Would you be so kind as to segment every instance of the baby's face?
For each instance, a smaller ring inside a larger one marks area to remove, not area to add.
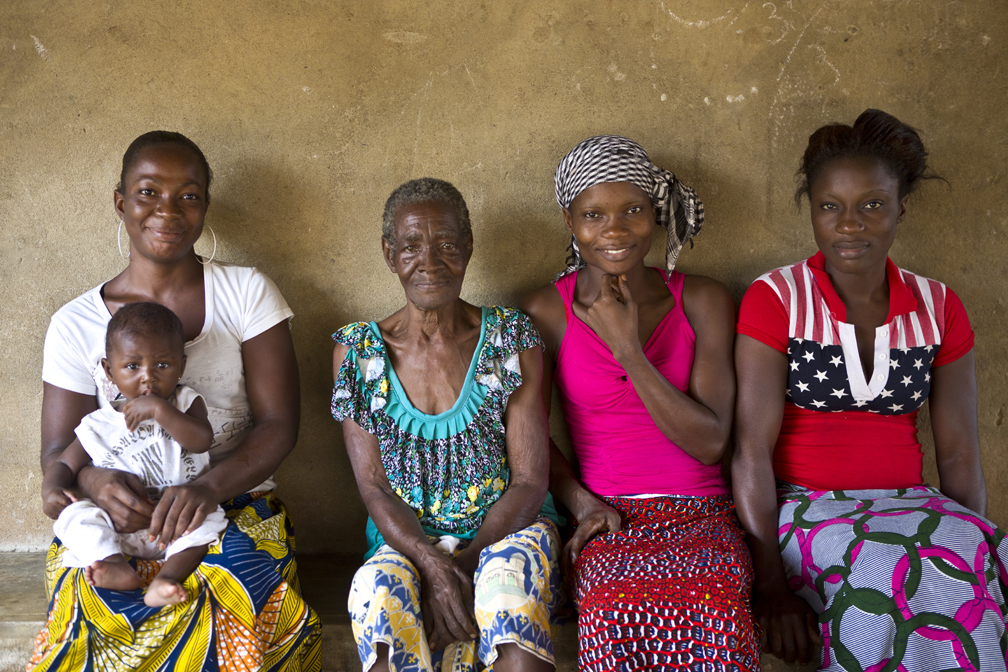
[[[174,391],[184,370],[185,360],[183,345],[177,336],[167,335],[147,336],[124,333],[114,338],[113,346],[103,361],[108,376],[126,398],[131,399],[151,394],[167,399]]]

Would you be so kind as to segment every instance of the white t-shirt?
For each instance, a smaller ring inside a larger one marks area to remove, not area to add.
[[[122,402],[113,402],[85,416],[74,432],[95,466],[125,471],[137,475],[145,484],[148,494],[156,501],[167,487],[191,482],[209,468],[210,462],[208,453],[189,453],[160,425],[152,419],[141,422],[133,432],[129,431],[123,414],[116,408]],[[200,396],[190,387],[179,385],[169,401],[184,414]]]
[[[228,456],[252,427],[252,414],[246,389],[241,344],[294,315],[274,283],[257,269],[212,261],[204,266],[205,320],[200,335],[185,344],[186,368],[180,383],[191,387],[204,398],[215,437],[209,455],[212,466]],[[100,408],[121,397],[117,388],[106,376],[100,360],[105,356],[105,334],[111,316],[101,294],[102,284],[62,306],[53,316],[45,338],[42,377],[44,382],[80,394],[95,395]],[[270,479],[253,490],[272,489],[276,485]]]

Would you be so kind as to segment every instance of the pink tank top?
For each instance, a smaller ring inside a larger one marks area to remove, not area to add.
[[[614,359],[609,348],[587,325],[574,315],[572,307],[577,273],[571,273],[558,280],[555,285],[565,305],[567,325],[557,358],[554,379],[558,386],[574,450],[580,464],[581,480],[593,493],[606,496],[659,495],[703,496],[726,494],[730,492],[723,479],[720,464],[708,466],[688,454],[664,435],[657,427],[622,367]],[[675,300],[675,306],[662,320],[643,348],[644,355],[670,383],[683,392],[688,389],[694,355],[695,334],[682,308],[682,291],[685,275],[674,270],[669,278],[658,268]]]

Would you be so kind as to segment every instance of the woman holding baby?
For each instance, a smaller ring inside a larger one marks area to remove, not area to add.
[[[179,604],[161,607],[146,606],[143,591],[164,561],[130,559],[143,587],[130,591],[104,582],[101,562],[86,568],[65,566],[63,544],[56,538],[49,549],[46,579],[51,598],[48,623],[38,637],[29,667],[72,670],[98,667],[111,659],[185,669],[217,669],[236,665],[265,670],[319,669],[320,620],[301,598],[293,554],[293,526],[282,503],[273,494],[272,474],[295,445],[299,423],[299,377],[288,322],[293,313],[271,280],[257,270],[200,258],[194,251],[210,201],[211,170],[200,148],[181,134],[155,131],[136,138],[123,157],[121,181],[114,193],[116,210],[129,240],[128,266],[117,276],[68,303],[54,315],[45,340],[41,467],[46,472],[72,442],[81,419],[99,409],[114,406],[121,395],[104,370],[106,325],[125,304],[142,301],[159,303],[174,312],[182,322],[186,363],[180,382],[202,396],[213,433],[208,468],[190,482],[165,489],[154,502],[137,475],[90,465],[79,470],[75,498],[91,500],[103,510],[118,533],[143,531],[163,549],[199,526],[221,506],[229,524],[184,584],[188,597]],[[61,506],[47,502],[46,513],[55,519]]]

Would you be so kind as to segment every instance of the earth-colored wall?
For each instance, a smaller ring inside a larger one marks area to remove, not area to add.
[[[430,174],[454,181],[471,204],[476,248],[463,295],[472,302],[509,302],[549,280],[562,263],[566,241],[551,178],[558,159],[581,138],[600,133],[628,134],[697,190],[706,205],[707,224],[679,268],[722,279],[738,299],[757,274],[815,252],[806,208],[795,211],[793,173],[810,131],[831,120],[852,121],[865,107],[880,107],[921,129],[935,168],[950,184],[929,183],[914,197],[891,256],[899,265],[944,281],[962,296],[976,332],[980,435],[993,520],[1008,525],[1008,466],[1005,461],[1006,350],[1008,127],[1006,120],[1008,11],[1003,1],[792,0],[758,1],[701,0],[449,2],[235,2],[192,0],[168,3],[7,0],[0,10],[0,381],[0,550],[42,549],[51,537],[50,522],[40,513],[38,457],[42,343],[49,317],[60,305],[120,271],[112,197],[122,152],[133,137],[157,127],[181,131],[202,145],[216,174],[208,220],[217,233],[219,259],[258,266],[273,277],[296,313],[293,331],[302,377],[303,416],[299,444],[277,477],[298,526],[298,551],[361,550],[364,516],[336,423],[328,416],[332,331],[349,320],[381,318],[402,304],[401,289],[378,255],[380,210],[390,189],[409,178]],[[936,483],[932,456],[926,474]]]

